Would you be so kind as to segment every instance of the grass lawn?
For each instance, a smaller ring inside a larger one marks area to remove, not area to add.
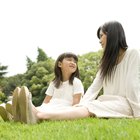
[[[106,119],[88,118],[79,120],[69,121],[45,121],[38,124],[32,125],[23,124],[14,122],[4,122],[0,117],[0,140],[140,140],[140,120],[126,119]]]

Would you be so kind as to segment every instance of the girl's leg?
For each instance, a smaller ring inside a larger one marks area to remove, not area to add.
[[[0,114],[1,118],[5,121],[10,121],[11,119],[10,114],[6,111],[5,106],[5,104],[1,104],[3,105],[0,105]]]
[[[37,110],[35,106],[33,106],[31,99],[30,94],[27,88],[28,87],[22,87],[21,90],[19,98],[20,107],[21,115],[21,121],[25,123],[31,124],[36,123],[40,120],[72,120],[76,119],[85,118],[90,116],[90,114],[87,108],[82,106],[78,107],[68,107],[67,109],[61,110],[55,110],[51,111],[41,112],[38,110]]]
[[[37,118],[41,120],[71,120],[83,118],[89,117],[91,115],[86,107],[80,106],[78,107],[69,107],[68,109],[56,111],[50,112],[40,112],[36,113]]]
[[[33,124],[37,122],[37,119],[34,112],[34,108],[35,108],[33,104],[32,103],[32,96],[27,87],[23,86],[22,88],[21,86],[21,89],[19,97],[19,107],[21,115],[20,121],[24,123],[31,124]]]
[[[12,111],[11,112],[13,116],[14,121],[20,121],[20,115],[19,106],[19,102],[18,102],[21,89],[18,87],[16,87],[13,93],[12,106],[11,105]],[[6,109],[8,109],[8,105],[7,104]],[[10,109],[10,108],[9,107],[9,109]]]
[[[5,103],[4,103],[0,105],[0,115],[4,121],[8,121],[12,120],[12,117],[10,113],[6,111],[5,107]]]
[[[9,112],[13,117],[12,106],[12,101],[8,101],[5,106],[7,112]]]

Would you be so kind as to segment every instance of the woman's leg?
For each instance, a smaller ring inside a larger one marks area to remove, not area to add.
[[[71,120],[83,118],[89,117],[91,115],[86,107],[80,106],[78,107],[70,107],[67,109],[61,110],[50,112],[51,111],[47,112],[40,112],[36,113],[37,118],[40,120]]]

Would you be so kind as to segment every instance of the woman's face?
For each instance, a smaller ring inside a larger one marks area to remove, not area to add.
[[[107,41],[107,35],[105,33],[104,34],[102,30],[100,30],[100,43],[103,49],[105,49]]]

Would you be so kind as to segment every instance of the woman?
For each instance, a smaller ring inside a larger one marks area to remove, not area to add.
[[[85,118],[90,116],[97,117],[102,118],[100,117],[107,118],[124,118],[140,117],[140,52],[134,49],[132,50],[128,49],[128,45],[127,45],[124,31],[122,26],[119,22],[115,21],[111,21],[104,24],[97,30],[97,35],[100,40],[100,42],[104,51],[101,61],[100,68],[96,76],[96,77],[91,85],[88,89],[80,103],[66,110],[57,110],[54,112],[50,111],[42,112],[35,109],[31,102],[31,99],[25,98],[24,102],[27,102],[31,108],[27,108],[24,105],[24,108],[28,114],[32,114],[30,116],[30,123],[33,119],[35,123],[40,120],[68,120],[81,118]],[[24,94],[29,98],[29,93],[28,89],[24,89]],[[103,89],[103,95],[97,97],[102,87]]]

